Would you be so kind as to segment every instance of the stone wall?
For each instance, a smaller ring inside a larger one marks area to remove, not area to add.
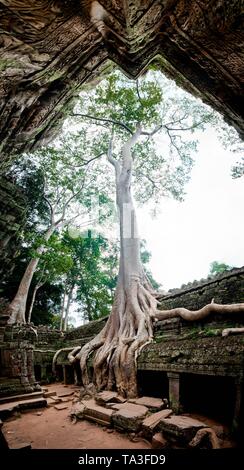
[[[236,268],[213,277],[212,279],[207,279],[191,283],[179,289],[174,289],[160,299],[161,305],[160,309],[170,309],[178,307],[184,307],[192,310],[201,308],[210,303],[214,299],[215,303],[225,304],[232,303],[240,303],[244,302],[244,267]]]

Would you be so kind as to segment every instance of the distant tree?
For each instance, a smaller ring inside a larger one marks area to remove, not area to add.
[[[34,303],[31,317],[31,321],[36,325],[42,324],[53,325],[55,316],[60,314],[62,293],[63,293],[63,284],[57,280],[55,282],[46,280],[48,281],[37,291],[35,303]],[[7,308],[8,301],[12,299],[13,292],[16,292],[21,279],[25,271],[29,258],[29,249],[24,246],[15,261],[15,266],[12,272],[1,282],[0,289],[0,296],[6,299],[7,303],[5,309]],[[30,287],[29,294],[27,301],[27,312],[29,310],[34,289],[39,280],[39,273],[34,273],[33,281]]]
[[[73,263],[71,268],[67,274],[64,283],[64,290],[60,323],[60,329],[66,330],[68,325],[70,307],[73,301],[77,304],[83,319],[90,321],[100,318],[109,314],[113,301],[116,286],[119,263],[119,240],[109,240],[105,236],[89,231],[76,237],[70,236],[68,229],[64,235],[64,242],[70,251]],[[143,241],[141,248],[142,263],[154,287],[158,288],[160,285],[156,282],[147,266],[151,256],[150,252],[145,248],[145,241]]]
[[[227,265],[227,264],[216,261],[213,261],[210,265],[210,275],[220,274],[221,273],[225,271],[227,271],[233,268],[233,266]]]
[[[9,324],[18,323],[25,323],[26,305],[31,282],[40,260],[46,249],[46,245],[53,234],[62,227],[79,219],[81,223],[88,214],[92,195],[96,195],[99,188],[101,197],[106,200],[103,189],[105,185],[100,176],[102,171],[96,164],[96,159],[101,156],[92,150],[92,155],[89,159],[89,147],[86,141],[86,136],[83,131],[79,136],[79,147],[77,148],[75,136],[67,137],[56,143],[56,146],[43,148],[32,155],[23,157],[21,161],[15,164],[12,170],[17,180],[24,185],[26,180],[32,180],[28,172],[28,162],[31,168],[35,165],[34,177],[38,179],[38,187],[43,186],[37,199],[39,206],[37,212],[33,208],[32,219],[32,232],[28,233],[26,238],[32,239],[33,250],[28,264],[18,287],[17,293],[9,306]],[[81,145],[85,145],[85,150]],[[40,211],[40,206],[44,207]]]
[[[61,277],[71,269],[73,264],[71,254],[66,246],[63,244],[61,239],[56,235],[58,234],[53,234],[46,246],[46,248],[41,258],[37,269],[35,273],[35,286],[32,295],[31,303],[28,312],[28,318],[27,322],[30,323],[31,319],[32,312],[38,290],[44,286],[47,282],[51,285],[56,284],[62,281]]]
[[[224,148],[229,150],[236,154],[238,158],[236,164],[232,166],[232,177],[235,179],[242,177],[244,174],[244,159],[243,155],[244,151],[244,144],[234,127],[230,126],[220,117],[218,117],[217,122],[218,123],[217,130],[219,138]]]

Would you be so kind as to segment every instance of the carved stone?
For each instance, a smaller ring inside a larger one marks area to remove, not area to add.
[[[53,137],[74,103],[75,97],[85,82],[94,82],[100,74],[107,70],[109,60],[117,64],[132,78],[142,73],[150,62],[156,61],[158,68],[174,79],[185,88],[221,112],[243,135],[244,131],[242,117],[244,108],[241,95],[243,71],[242,49],[244,30],[241,20],[241,0],[143,0],[98,0],[5,0],[0,0],[0,68],[1,72],[0,89],[0,111],[1,155],[5,157],[12,153],[30,150]]]

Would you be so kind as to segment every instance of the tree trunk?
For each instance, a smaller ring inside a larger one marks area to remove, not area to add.
[[[64,322],[63,330],[66,331],[67,331],[68,321],[69,312],[70,306],[72,299],[73,292],[74,288],[74,286],[72,286],[69,292],[68,297],[66,309],[65,313]]]
[[[21,324],[25,324],[26,322],[25,316],[26,308],[26,304],[30,286],[32,280],[41,256],[44,250],[44,245],[38,248],[37,252],[39,256],[31,260],[28,265],[22,278],[17,292],[14,299],[10,304],[8,309],[10,313],[10,317],[7,324],[12,324],[16,323]],[[45,233],[44,236],[45,241],[48,241],[54,231],[56,227],[55,225],[51,225]]]
[[[142,347],[152,341],[153,335],[152,323],[157,304],[153,290],[144,272],[140,258],[140,241],[138,236],[136,216],[131,193],[131,178],[132,164],[131,149],[142,131],[138,128],[136,132],[124,146],[122,150],[123,162],[122,169],[110,154],[109,161],[115,166],[117,203],[120,219],[120,259],[119,272],[113,307],[107,323],[101,332],[90,342],[81,349],[80,353],[76,355],[76,359],[80,359],[80,363],[84,388],[88,391],[90,379],[87,368],[87,359],[90,354],[96,350],[93,361],[94,370],[93,383],[97,390],[107,389],[112,390],[117,390],[120,394],[131,398],[137,396],[136,359]]]
[[[60,324],[60,331],[64,330],[63,329],[63,325],[64,315],[65,307],[66,295],[66,291],[65,289],[63,296],[62,307],[61,311]]]
[[[33,309],[33,308],[35,301],[37,292],[44,284],[44,282],[36,284],[36,285],[34,289],[32,298],[31,303],[28,314],[28,318],[27,323],[30,323],[31,321],[31,317]]]
[[[111,147],[108,156],[109,161],[114,165],[116,177],[116,190],[117,204],[120,217],[120,261],[118,278],[114,301],[111,313],[105,326],[95,338],[83,346],[77,355],[77,347],[69,354],[70,362],[79,359],[82,375],[83,389],[84,394],[91,394],[102,389],[115,390],[124,397],[133,398],[137,396],[136,360],[138,355],[143,347],[153,340],[153,322],[159,319],[180,316],[191,321],[203,318],[216,309],[213,304],[200,311],[190,312],[184,309],[175,309],[171,311],[161,311],[157,309],[157,294],[153,289],[144,272],[140,258],[140,242],[137,231],[136,217],[131,192],[131,180],[132,162],[131,149],[140,134],[140,126],[135,133],[122,149],[123,162],[121,167],[118,161],[113,158]],[[93,352],[93,378],[89,377],[87,366],[87,359]],[[237,307],[227,306],[228,313],[238,311],[244,311],[244,303]],[[222,310],[217,307],[218,313]]]

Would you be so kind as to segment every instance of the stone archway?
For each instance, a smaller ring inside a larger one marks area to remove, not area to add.
[[[100,75],[108,70],[108,59],[116,64],[131,77],[135,77],[142,73],[150,62],[154,60],[159,68],[193,94],[201,96],[203,100],[222,113],[228,122],[233,124],[243,136],[244,130],[242,115],[244,107],[241,101],[241,76],[242,70],[241,45],[243,41],[244,29],[241,23],[241,0],[216,0],[212,1],[192,0],[101,0],[97,1],[83,0],[0,0],[0,15],[1,39],[0,46],[1,148],[2,159],[13,153],[29,150],[53,137],[73,103],[80,88],[85,82],[94,83]]]

